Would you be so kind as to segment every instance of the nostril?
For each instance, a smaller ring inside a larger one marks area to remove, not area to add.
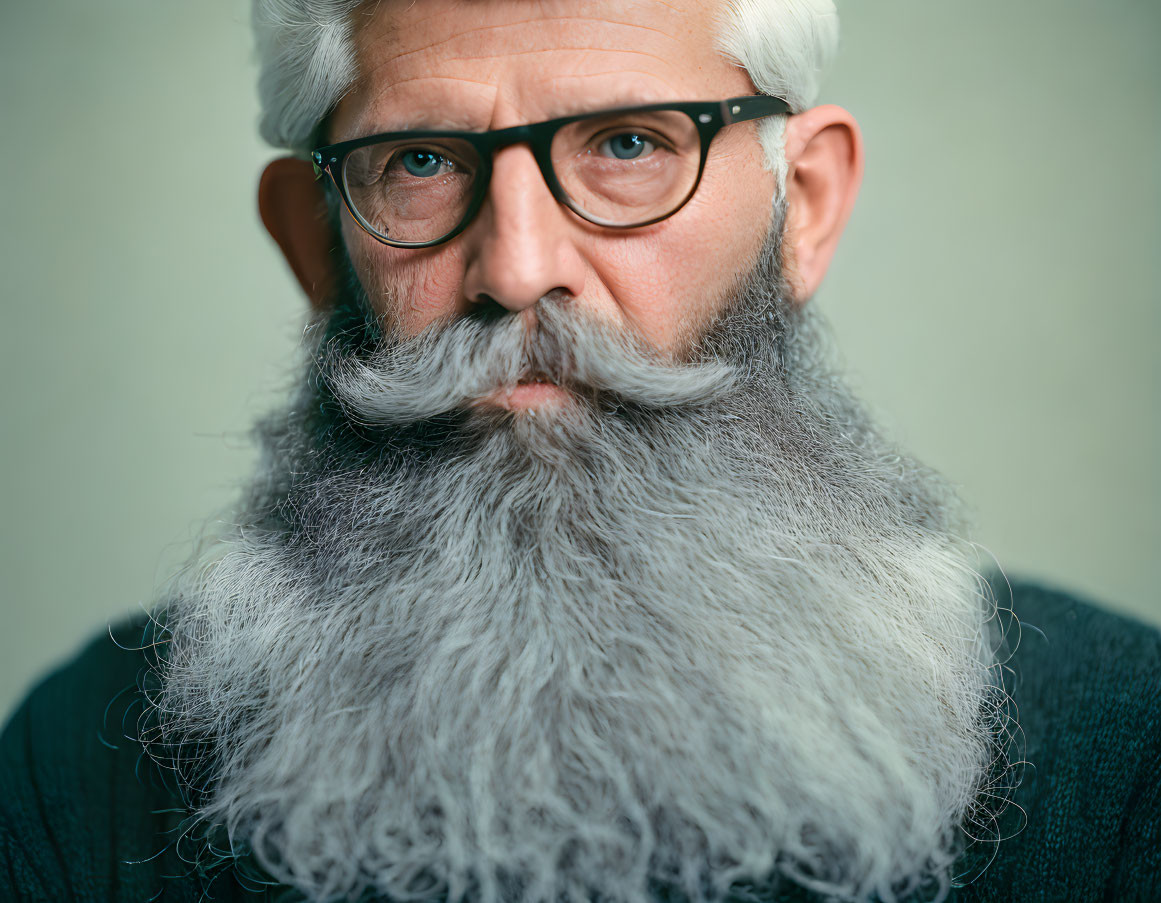
[[[556,287],[544,295],[542,300],[547,303],[553,303],[562,304],[574,300],[574,296],[570,290],[564,287]]]
[[[502,305],[487,293],[479,293],[474,300],[474,305],[468,316],[487,322],[504,318],[510,315],[510,311]]]

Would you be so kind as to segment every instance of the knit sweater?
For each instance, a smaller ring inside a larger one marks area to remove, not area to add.
[[[1161,901],[1161,633],[1045,588],[1015,586],[1011,604],[1023,628],[1006,683],[1016,703],[1028,765],[1002,822],[1002,842],[974,845],[964,854],[957,872],[975,880],[951,893],[957,903],[996,901]],[[139,621],[114,627],[36,687],[11,717],[0,740],[0,900],[84,901],[197,901],[201,898],[252,903],[265,899],[296,899],[273,890],[251,891],[233,871],[222,871],[208,889],[173,844],[185,812],[155,765],[132,737],[142,707],[136,684],[146,662],[139,650],[143,628]],[[809,895],[783,888],[776,900],[809,899]]]

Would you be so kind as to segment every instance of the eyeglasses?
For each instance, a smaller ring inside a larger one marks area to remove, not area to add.
[[[311,153],[317,175],[328,174],[354,220],[373,237],[394,247],[419,248],[440,244],[462,233],[479,211],[488,192],[494,152],[516,144],[527,143],[554,198],[585,220],[606,228],[625,229],[651,225],[672,215],[688,202],[698,188],[713,137],[728,125],[790,112],[786,100],[758,94],[712,102],[680,102],[611,109],[486,132],[420,130],[384,133],[318,148]]]

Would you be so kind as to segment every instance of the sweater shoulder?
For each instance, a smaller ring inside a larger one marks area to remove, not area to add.
[[[1120,786],[1143,773],[1155,778],[1161,751],[1161,631],[1132,618],[1116,614],[1075,596],[1033,584],[1014,584],[1011,591],[1013,651],[1006,666],[1007,685],[1025,744],[1025,754],[1042,780],[1056,774],[1078,781],[1106,775]]]
[[[147,666],[143,652],[145,619],[134,619],[114,626],[92,638],[70,659],[35,685],[7,721],[0,742],[6,774],[13,768],[54,767],[88,757],[96,746],[117,750],[133,727],[124,720],[133,713],[140,678]],[[82,768],[59,774],[58,778],[67,779],[75,791],[89,774]]]
[[[1012,802],[997,825],[1001,839],[986,874],[962,895],[964,900],[1063,899],[1074,901],[1161,899],[1161,843],[1157,843],[1161,816],[1158,773],[1161,762],[1161,633],[1155,628],[1060,591],[1025,582],[997,587],[998,605],[1014,614],[1007,628],[1010,653],[1002,669],[1015,723],[1007,756],[1020,778]]]
[[[1161,630],[1134,617],[1117,613],[1095,602],[1065,591],[1033,582],[1014,581],[996,592],[1002,604],[1006,597],[1021,621],[1037,629],[1054,632],[1058,642],[1086,639],[1095,640],[1137,650],[1142,654],[1156,657],[1161,649]]]
[[[1001,609],[1007,600],[1014,616],[1009,638],[1015,682],[1011,691],[1018,701],[1021,696],[1076,702],[1083,698],[1115,696],[1136,711],[1157,707],[1161,699],[1161,632],[1156,627],[1106,609],[1074,595],[1032,583],[1016,583],[997,593]]]
[[[163,867],[171,867],[169,833],[180,820],[180,803],[167,787],[136,736],[143,707],[140,683],[146,672],[147,617],[142,616],[116,625],[92,638],[75,656],[36,685],[10,717],[0,738],[0,863],[0,898],[89,900],[151,898],[163,887],[157,879]],[[186,899],[176,885],[157,898],[161,900]]]

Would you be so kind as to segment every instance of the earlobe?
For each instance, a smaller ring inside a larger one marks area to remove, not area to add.
[[[788,220],[786,231],[786,257],[793,265],[787,268],[796,299],[801,304],[815,294],[823,279],[855,202],[861,182],[864,163],[862,140],[858,126],[852,115],[838,106],[822,106],[791,117],[788,122],[786,139]]]
[[[336,283],[332,254],[333,247],[339,239],[333,232],[321,183],[317,181],[313,167],[310,163],[296,158],[286,157],[272,161],[265,169],[260,180],[258,195],[259,212],[264,225],[281,250],[312,306],[320,310],[332,302]]]

